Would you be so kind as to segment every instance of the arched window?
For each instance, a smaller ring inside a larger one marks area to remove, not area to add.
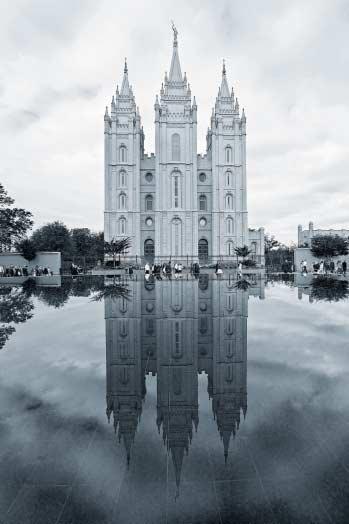
[[[230,145],[225,148],[225,160],[228,164],[232,163],[232,149]]]
[[[172,152],[172,160],[175,161],[180,161],[180,136],[178,133],[174,133],[171,138]]]
[[[234,245],[232,241],[228,241],[227,244],[227,255],[229,256],[233,256],[234,254]]]
[[[230,193],[229,192],[226,196],[225,201],[225,205],[226,209],[231,210],[233,210],[233,195]]]
[[[147,195],[145,198],[145,203],[146,211],[152,211],[153,209],[153,196],[151,195]]]
[[[199,260],[207,260],[208,258],[208,241],[205,239],[200,239],[198,243],[198,252]]]
[[[206,211],[207,209],[207,199],[206,195],[201,194],[199,198],[199,210],[202,211]]]
[[[126,207],[126,194],[124,193],[120,193],[119,198],[119,208],[121,209],[125,209]]]
[[[231,171],[227,171],[226,174],[226,186],[231,187],[233,184],[233,175]]]
[[[119,162],[123,162],[121,163],[127,162],[127,149],[125,145],[121,145],[119,149]]]
[[[126,233],[126,219],[125,217],[121,217],[119,220],[119,234],[121,235],[125,235]]]
[[[125,187],[127,184],[127,176],[126,171],[122,170],[119,174],[119,184],[121,187]]]
[[[147,261],[149,262],[153,260],[155,251],[154,245],[154,241],[151,239],[146,239],[144,243],[144,255]]]
[[[232,217],[228,217],[226,221],[226,231],[228,235],[232,235],[234,232],[234,221]]]

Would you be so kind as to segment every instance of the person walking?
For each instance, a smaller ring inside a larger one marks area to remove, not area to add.
[[[303,273],[308,273],[307,266],[307,262],[305,259],[303,262]]]

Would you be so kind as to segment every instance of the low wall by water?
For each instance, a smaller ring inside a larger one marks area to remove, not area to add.
[[[307,260],[308,271],[312,269],[313,263],[319,263],[322,259],[313,255],[310,248],[296,248],[294,252],[294,259],[295,271],[300,271],[301,267],[301,260]],[[333,260],[336,266],[338,260],[342,261],[346,260],[349,269],[349,255],[344,256],[332,257],[331,260]]]
[[[44,287],[61,287],[62,280],[60,275],[56,275],[50,276],[45,275],[41,276],[35,277],[30,276],[26,277],[21,276],[13,277],[0,277],[0,285],[14,286],[18,286],[23,284],[29,279],[34,279],[37,286]]]
[[[50,268],[55,275],[59,275],[61,270],[61,252],[37,252],[36,256],[32,261],[27,261],[20,253],[10,252],[5,252],[0,254],[0,265],[7,267],[12,265],[21,267],[28,266],[29,271],[37,265]]]

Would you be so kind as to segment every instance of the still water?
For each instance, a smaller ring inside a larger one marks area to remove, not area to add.
[[[23,286],[1,286],[0,373],[0,524],[145,524],[170,523],[194,524],[217,523],[349,523],[349,314],[348,285],[344,282],[334,291],[305,279],[270,281],[258,274],[237,282],[235,274],[218,281],[213,275],[201,275],[199,280],[188,279],[145,282],[142,278],[117,284],[98,278],[63,279],[57,287],[38,286],[29,281]]]

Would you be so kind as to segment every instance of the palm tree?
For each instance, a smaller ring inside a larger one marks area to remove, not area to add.
[[[104,249],[105,253],[112,255],[113,259],[113,265],[115,269],[115,266],[116,256],[127,252],[131,245],[131,241],[130,237],[126,237],[122,239],[117,239],[113,238],[110,242],[105,241],[104,245]]]
[[[248,246],[244,245],[243,247],[239,247],[235,248],[235,252],[237,257],[237,261],[241,256],[243,258],[243,262],[244,261],[246,257],[250,254],[251,251],[249,250]]]

